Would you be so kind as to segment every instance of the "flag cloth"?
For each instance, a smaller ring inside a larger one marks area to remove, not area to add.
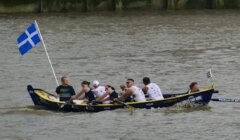
[[[207,78],[212,78],[212,73],[210,68],[207,73]]]
[[[41,42],[40,36],[36,26],[34,23],[30,25],[25,32],[20,35],[17,40],[18,44],[18,48],[21,54],[22,55],[23,55],[28,52],[28,51],[34,47],[40,42]]]

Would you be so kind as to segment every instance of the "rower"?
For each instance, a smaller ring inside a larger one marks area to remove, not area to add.
[[[126,97],[124,100],[124,102],[131,102],[133,100],[132,97],[133,96],[127,96],[127,92],[128,88],[124,85],[120,85],[120,90],[121,88],[120,95],[120,96],[125,97]]]
[[[118,98],[118,93],[116,93],[115,88],[110,85],[107,85],[105,88],[105,92],[103,96],[97,99],[98,102],[102,102],[105,103],[105,101],[111,101],[109,102],[114,103]]]
[[[120,97],[120,100],[124,99],[122,100],[126,101],[132,94],[134,101],[138,102],[142,102],[147,100],[146,99],[145,96],[143,92],[139,87],[135,86],[134,85],[134,80],[132,79],[128,79],[126,83],[127,89],[126,93]]]
[[[68,84],[69,82],[68,78],[67,76],[63,76],[62,78],[61,76],[61,83],[62,83],[61,85],[57,87],[55,93],[56,91],[56,97],[59,97],[60,101],[68,101],[71,97],[75,95],[75,91],[74,91],[73,87]]]
[[[151,100],[159,100],[164,99],[164,98],[161,91],[160,87],[155,83],[151,83],[150,78],[148,77],[144,77],[143,80],[143,84],[146,86],[142,89],[145,94],[148,95]]]
[[[198,84],[197,82],[193,82],[189,85],[189,89],[188,93],[198,92],[199,91]]]
[[[104,95],[105,91],[105,87],[100,85],[99,81],[98,80],[94,80],[93,83],[93,90],[95,94],[97,99],[102,97]],[[106,104],[109,103],[111,102],[108,100],[104,100],[103,104],[104,103]],[[109,96],[104,97],[106,98]]]
[[[96,99],[94,93],[90,87],[90,82],[86,81],[84,81],[81,83],[82,89],[80,92],[81,93],[76,94],[72,99],[81,99],[79,100],[83,99],[84,101],[85,102],[90,103]]]

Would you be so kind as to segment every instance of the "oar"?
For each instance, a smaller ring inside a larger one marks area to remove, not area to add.
[[[134,107],[128,104],[118,100],[114,101],[116,102],[123,105],[127,107],[130,112],[130,115],[132,115],[134,110]]]
[[[71,103],[73,103],[73,99],[71,99],[65,102],[65,103],[60,105],[58,111],[62,109],[65,105],[67,105]]]
[[[240,102],[240,99],[227,99],[215,98],[210,99],[213,101],[222,102]]]
[[[92,107],[94,101],[91,102],[88,102],[86,108],[88,111],[94,111],[93,105]]]
[[[118,100],[114,101],[125,106],[129,109],[131,109],[131,113],[132,111],[134,108],[134,107],[124,102]]]

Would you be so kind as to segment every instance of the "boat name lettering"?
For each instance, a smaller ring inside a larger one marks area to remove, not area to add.
[[[105,110],[110,110],[112,108],[108,107],[104,107]]]
[[[150,106],[154,105],[154,103],[146,103],[146,106]]]

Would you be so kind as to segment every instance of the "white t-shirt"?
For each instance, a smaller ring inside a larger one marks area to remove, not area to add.
[[[137,102],[147,101],[146,100],[145,95],[144,94],[142,90],[143,89],[138,88],[140,87],[134,86],[133,87],[134,91],[133,89],[134,100]]]
[[[97,88],[93,90],[96,96],[96,98],[102,97],[105,93],[105,87],[103,86],[98,86]],[[108,100],[106,101],[102,102],[105,104],[110,103],[110,100]],[[110,96],[106,96],[105,99],[109,97]]]
[[[160,87],[156,84],[155,83],[151,83],[146,86],[147,87],[148,87],[147,95],[149,95],[149,98],[152,100],[157,100],[164,99],[164,98],[161,91]]]

